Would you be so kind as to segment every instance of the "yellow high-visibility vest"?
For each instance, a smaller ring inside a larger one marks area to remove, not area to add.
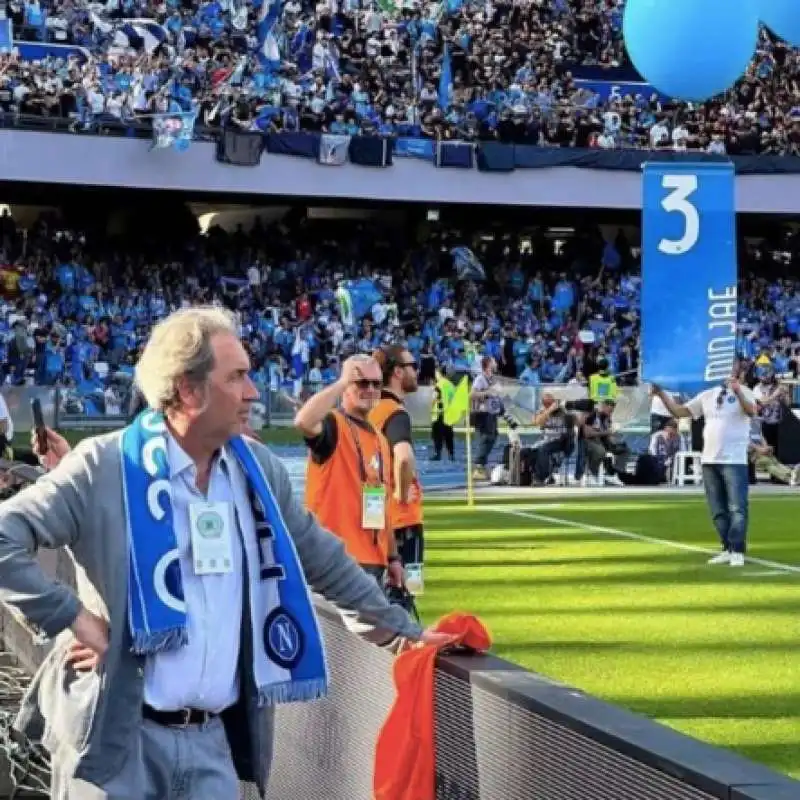
[[[613,376],[605,376],[595,373],[590,376],[589,383],[589,395],[591,400],[595,402],[606,400],[616,401],[618,391],[616,381]]]
[[[455,392],[455,388],[452,382],[446,378],[440,378],[436,383],[436,388],[439,392],[434,391],[432,407],[432,421],[436,421],[444,415],[453,398]]]

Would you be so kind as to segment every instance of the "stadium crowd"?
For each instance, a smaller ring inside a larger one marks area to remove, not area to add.
[[[419,364],[421,383],[432,383],[437,365],[450,373],[479,373],[481,356],[495,356],[502,375],[529,385],[585,381],[604,357],[621,386],[635,384],[638,364],[639,304],[638,252],[620,232],[614,243],[605,243],[597,230],[583,232],[557,246],[542,230],[522,240],[515,232],[471,239],[473,260],[484,267],[485,280],[461,280],[453,251],[465,244],[460,232],[433,224],[413,238],[395,227],[346,220],[314,221],[298,215],[230,233],[213,226],[208,232],[112,238],[65,228],[58,218],[46,213],[28,231],[21,231],[7,213],[0,218],[3,299],[0,303],[0,329],[5,383],[34,383],[74,388],[80,397],[102,394],[113,377],[130,373],[151,325],[174,308],[196,303],[223,303],[238,312],[259,385],[298,397],[335,380],[342,357],[393,342],[405,342]],[[766,250],[742,253],[744,281],[740,313],[739,353],[757,367],[797,375],[800,362],[800,283],[791,277],[791,252]],[[98,376],[95,363],[109,364],[108,372]],[[343,289],[350,299],[343,305]]]
[[[197,130],[224,126],[269,132],[303,130],[336,133],[499,141],[565,147],[697,149],[730,154],[795,154],[800,144],[799,54],[762,29],[758,51],[746,76],[725,96],[701,106],[675,103],[655,93],[602,96],[574,80],[580,68],[589,65],[637,78],[627,61],[621,38],[622,0],[533,0],[478,3],[472,0],[343,2],[282,1],[268,41],[275,44],[266,59],[260,9],[241,0],[198,0],[93,4],[55,0],[13,0],[7,6],[17,40],[44,40],[75,47],[65,59],[55,48],[43,57],[14,52],[0,56],[0,113],[71,118],[73,130],[90,130],[106,124],[148,119],[153,113],[196,112]]]

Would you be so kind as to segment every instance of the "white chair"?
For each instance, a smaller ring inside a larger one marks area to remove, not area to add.
[[[688,484],[695,485],[702,485],[701,453],[693,451],[680,451],[674,456],[672,468],[672,484],[678,486],[682,487]],[[692,470],[690,474],[687,468],[690,463],[692,466]]]

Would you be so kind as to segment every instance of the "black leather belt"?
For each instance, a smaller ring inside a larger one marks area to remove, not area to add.
[[[218,714],[208,711],[193,709],[184,709],[172,711],[164,711],[155,709],[144,703],[142,710],[143,718],[164,726],[171,727],[185,727],[191,725],[201,725],[218,716]]]

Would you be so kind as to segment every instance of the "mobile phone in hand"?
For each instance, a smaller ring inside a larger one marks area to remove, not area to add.
[[[36,398],[31,401],[31,407],[33,419],[33,426],[35,434],[37,438],[38,455],[44,455],[48,449],[48,442],[43,413],[40,399]]]

